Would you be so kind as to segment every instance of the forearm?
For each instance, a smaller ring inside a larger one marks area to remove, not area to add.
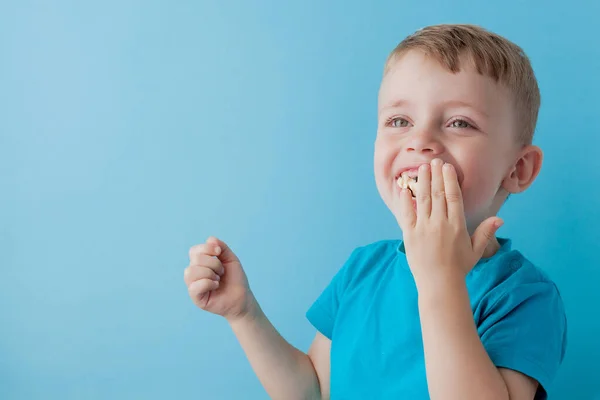
[[[291,345],[280,335],[262,311],[256,302],[253,311],[248,316],[229,322],[243,349],[253,369],[267,392],[272,399],[292,400],[297,399],[320,399],[320,392],[318,379],[311,361],[308,356]]]
[[[463,280],[448,284],[432,285],[419,288],[419,308],[422,330],[427,379],[431,400],[442,399],[446,400],[457,399],[463,400],[472,399],[490,399],[509,400],[507,387],[500,373],[489,357],[480,339],[474,322],[467,289]]]

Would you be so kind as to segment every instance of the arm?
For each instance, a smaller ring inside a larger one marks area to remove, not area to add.
[[[260,381],[271,398],[288,400],[329,398],[329,366],[331,341],[318,332],[307,355],[289,344],[276,330],[264,314],[249,287],[248,281],[239,259],[226,243],[214,237],[209,237],[205,243],[194,246],[190,249],[190,264],[184,271],[184,278],[190,297],[199,308],[226,318],[239,341]]]
[[[331,340],[319,332],[318,331],[308,352],[310,358],[317,373],[319,381],[321,397],[322,400],[330,400],[330,364]]]
[[[329,339],[317,336],[314,341],[309,352],[310,356],[300,351],[287,342],[276,330],[267,318],[256,302],[253,312],[242,318],[230,321],[231,326],[262,385],[272,399],[328,399],[329,373]],[[325,375],[321,380],[325,395],[321,396],[321,390],[317,373]]]
[[[474,321],[467,290],[464,280],[454,282],[445,282],[439,285],[422,287],[419,292],[419,306],[425,355],[426,371],[429,390],[432,399],[474,399],[533,400],[538,386],[536,381],[516,371],[505,369],[498,369],[491,361],[479,337]]]
[[[420,314],[428,389],[433,400],[448,399],[532,400],[535,395],[536,384],[523,375],[499,370],[492,361],[480,339],[474,321],[465,280],[467,274],[482,256],[489,244],[495,240],[495,233],[502,223],[498,217],[489,217],[478,226],[472,235],[468,229],[458,176],[453,166],[435,158],[431,163],[419,166],[416,199],[416,207],[408,190],[402,190],[395,214],[402,229],[408,262],[419,293],[418,305]],[[504,349],[512,349],[515,344],[509,341]]]

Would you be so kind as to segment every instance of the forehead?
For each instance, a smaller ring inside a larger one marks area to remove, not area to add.
[[[511,98],[507,88],[489,77],[479,74],[470,60],[466,57],[460,62],[460,71],[456,73],[452,72],[435,59],[418,50],[411,50],[391,61],[383,78],[379,92],[378,103],[379,110],[392,106],[401,99],[416,104],[439,104],[451,102],[471,104],[479,108],[485,113],[504,111],[509,111]]]

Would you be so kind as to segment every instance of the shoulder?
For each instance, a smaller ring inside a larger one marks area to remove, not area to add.
[[[395,258],[397,255],[399,246],[401,242],[400,240],[380,240],[355,248],[350,257],[354,262],[355,264],[364,268],[372,267],[378,264],[384,264]]]
[[[480,311],[486,314],[496,311],[503,307],[505,311],[528,304],[532,305],[531,310],[552,307],[556,318],[566,319],[562,298],[558,286],[544,270],[529,259],[520,251],[508,248],[483,263],[477,265],[469,275],[467,280],[471,295]]]
[[[536,320],[546,314],[553,320],[560,320],[566,325],[566,316],[561,294],[557,285],[545,271],[517,250],[510,250],[491,260],[487,266],[481,266],[479,272],[483,278],[478,282],[487,287],[482,295],[483,304],[489,313],[498,312],[507,313],[517,308],[529,311],[530,316]]]
[[[380,240],[373,242],[357,247],[354,251],[359,255],[364,258],[371,259],[383,256],[393,256],[396,254],[401,242],[400,240],[387,239],[389,240]]]
[[[543,269],[536,265],[519,251],[511,250],[499,255],[480,267],[479,273],[483,277],[477,283],[488,285],[488,289],[480,292],[482,296],[475,311],[478,331],[484,345],[495,365],[516,370],[537,380],[543,388],[548,387],[565,355],[567,342],[567,319],[562,299],[556,284]]]
[[[361,281],[368,276],[390,266],[398,255],[398,250],[401,240],[380,240],[360,246],[354,249],[344,266],[346,279],[348,283]]]
[[[538,265],[533,262],[518,250],[512,250],[498,256],[498,259],[493,261],[493,271],[499,281],[505,289],[510,290],[518,287],[527,286],[537,286],[546,290],[555,291],[558,295],[558,288],[556,284],[546,272]]]
[[[511,243],[508,241],[503,241],[503,245],[500,251],[494,256],[483,262],[477,264],[470,273],[468,278],[477,281],[477,285],[483,288],[485,292],[498,292],[495,294],[500,294],[504,292],[510,292],[518,287],[529,286],[536,286],[541,287],[547,290],[555,290],[558,294],[558,289],[555,283],[544,270],[529,259],[519,250],[511,248]]]

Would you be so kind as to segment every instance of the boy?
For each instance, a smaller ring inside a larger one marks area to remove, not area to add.
[[[225,243],[213,237],[190,249],[190,264],[183,275],[191,297],[198,307],[226,317],[263,386],[273,399],[537,399],[546,398],[546,391],[564,357],[566,342],[566,317],[557,287],[506,240],[494,236],[502,221],[495,216],[510,193],[520,193],[530,186],[540,170],[543,151],[531,144],[541,98],[529,60],[519,47],[505,39],[474,25],[441,25],[424,28],[402,41],[387,59],[379,94],[377,138],[375,142],[374,169],[378,191],[403,231],[403,241],[381,241],[357,248],[306,314],[318,332],[307,354],[297,350],[281,337],[262,312],[249,287],[239,260]]]

